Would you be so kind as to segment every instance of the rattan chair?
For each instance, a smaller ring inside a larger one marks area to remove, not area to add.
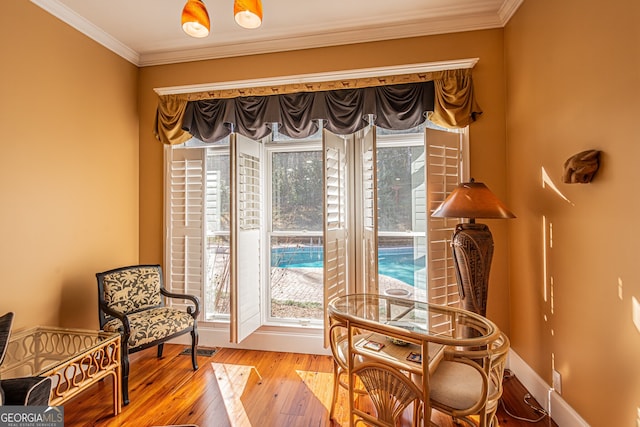
[[[473,348],[447,347],[444,351],[444,357],[428,380],[430,384],[429,397],[432,408],[450,415],[457,421],[463,421],[471,426],[486,427],[494,427],[498,425],[496,414],[497,407],[503,390],[502,383],[507,354],[509,349],[509,339],[501,332],[498,337],[483,348]],[[477,424],[471,417],[478,418]]]
[[[35,406],[48,406],[50,399],[52,383],[50,378],[38,376],[32,377],[24,377],[8,379],[4,379],[0,381],[0,405]],[[14,317],[14,313],[10,312],[0,317],[0,365],[2,364],[7,349]]]
[[[377,362],[363,362],[353,369],[353,375],[361,381],[376,411],[375,416],[359,409],[352,403],[351,418],[355,419],[354,426],[361,424],[370,426],[389,427],[395,427],[398,423],[406,409],[412,404],[414,405],[412,425],[417,427],[422,423],[419,416],[423,401],[423,394],[419,388],[409,377],[398,370],[385,364]]]
[[[333,324],[330,328],[330,345],[333,357],[333,379],[332,402],[330,410],[330,419],[334,419],[334,413],[340,386],[348,391],[348,383],[346,379],[348,371],[348,356],[349,352],[348,345],[347,329],[345,325],[339,324]],[[353,391],[360,394],[364,394],[367,392],[357,388]],[[354,335],[353,340],[357,341],[365,335]],[[358,361],[362,360],[360,356],[356,356]]]
[[[123,405],[129,404],[128,388],[129,366],[129,354],[157,345],[157,357],[162,357],[164,343],[185,333],[191,333],[191,358],[194,371],[198,369],[197,358],[197,346],[198,340],[197,319],[200,309],[199,299],[195,296],[170,292],[164,288],[161,265],[136,265],[109,270],[96,274],[98,283],[99,317],[100,328],[105,331],[122,333],[121,346],[122,392]],[[165,306],[164,297],[182,300],[188,305],[185,310]]]

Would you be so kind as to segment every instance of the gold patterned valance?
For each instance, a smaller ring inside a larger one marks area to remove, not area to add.
[[[293,137],[300,137],[317,131],[317,119],[323,119],[329,129],[341,132],[356,130],[367,125],[362,119],[363,115],[373,114],[376,118],[376,125],[390,129],[403,129],[423,122],[427,114],[431,121],[441,126],[452,128],[464,127],[476,119],[481,112],[474,98],[471,69],[452,70],[379,77],[337,80],[326,82],[296,83],[283,85],[206,91],[202,92],[160,96],[157,111],[154,131],[157,139],[166,144],[179,144],[195,136],[207,142],[217,141],[233,130],[255,139],[262,137],[270,120],[278,122],[285,133]]]

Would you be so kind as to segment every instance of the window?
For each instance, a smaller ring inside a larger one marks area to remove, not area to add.
[[[271,209],[267,209],[267,231],[270,244],[270,273],[268,279],[269,303],[268,321],[294,319],[306,323],[314,319],[319,320],[323,319],[322,291],[323,287],[322,267],[323,263],[323,219],[322,154],[318,143],[309,142],[305,145],[275,144],[267,148],[270,170],[267,186],[270,190]]]
[[[426,198],[425,175],[425,151],[423,132],[387,138],[381,135],[377,138],[378,251],[378,270],[381,293],[397,291],[422,298],[426,297]]]
[[[211,148],[203,149],[204,153],[206,169],[205,204],[206,231],[205,250],[204,292],[205,296],[203,307],[204,315],[206,320],[227,319],[230,313],[230,192],[230,158],[227,146],[222,148]]]
[[[342,138],[327,132],[304,141],[286,140],[254,142],[233,133],[223,144],[208,145],[192,140],[181,146],[166,146],[166,211],[165,268],[169,288],[198,295],[203,302],[202,321],[212,325],[240,324],[228,334],[232,341],[241,341],[262,325],[321,327],[325,314],[323,306],[332,297],[348,291],[398,292],[403,290],[418,298],[442,304],[458,304],[457,288],[450,250],[450,239],[457,220],[428,216],[461,180],[464,134],[421,128],[406,132],[370,131]]]

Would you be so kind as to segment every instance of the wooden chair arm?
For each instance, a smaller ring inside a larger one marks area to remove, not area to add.
[[[181,299],[185,299],[191,301],[195,307],[195,312],[191,306],[187,307],[187,312],[195,319],[198,315],[200,311],[200,302],[198,297],[193,295],[171,292],[163,287],[161,287],[160,291],[163,296],[170,298]]]
[[[131,330],[128,318],[126,314],[116,310],[108,306],[102,299],[99,303],[100,305],[100,309],[106,314],[110,316],[118,319],[122,322],[123,328],[123,334],[127,337],[129,337],[131,333]],[[101,325],[102,328],[104,325]]]

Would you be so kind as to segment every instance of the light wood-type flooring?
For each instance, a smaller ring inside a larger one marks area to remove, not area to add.
[[[190,356],[180,355],[185,346],[166,344],[163,357],[158,359],[154,348],[131,355],[129,403],[117,417],[112,415],[112,380],[107,379],[95,385],[64,405],[65,427],[85,426],[140,427],[192,424],[202,427],[233,427],[348,426],[348,401],[345,391],[341,389],[336,411],[337,422],[329,420],[332,388],[332,360],[330,356],[228,349],[223,348],[211,357],[199,356],[199,371],[192,371]],[[505,380],[504,403],[508,411],[521,417],[538,418],[538,414],[522,401],[526,391],[514,376]],[[506,415],[502,407],[498,412],[501,427],[540,426],[557,426],[547,418],[537,423],[519,421]],[[434,411],[432,421],[443,427],[455,426],[449,417]]]

